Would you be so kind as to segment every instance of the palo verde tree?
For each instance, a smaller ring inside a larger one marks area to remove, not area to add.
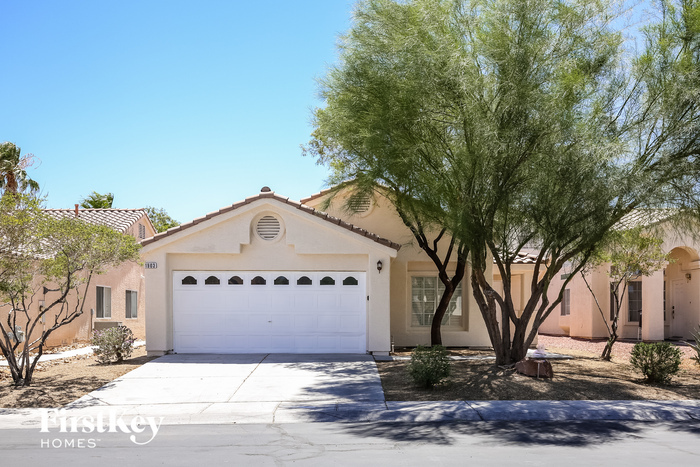
[[[592,295],[608,331],[608,340],[600,358],[610,361],[612,349],[619,336],[618,332],[620,312],[629,287],[629,283],[645,276],[649,276],[667,265],[672,259],[662,249],[663,240],[644,230],[639,226],[631,229],[610,231],[581,274],[585,283]],[[610,294],[611,300],[609,314],[604,313],[599,299],[594,292],[587,278],[588,273],[597,267],[607,267],[606,273],[610,281]]]
[[[57,220],[44,215],[39,200],[32,196],[18,194],[0,197],[0,310],[3,316],[0,320],[0,350],[7,360],[15,386],[27,386],[31,384],[34,370],[43,352],[45,342],[55,330],[70,323],[82,314],[88,288],[93,277],[125,261],[137,261],[139,248],[133,237],[119,233],[107,227],[88,224],[74,218]],[[37,298],[46,288],[51,298],[40,308]]]
[[[612,226],[633,209],[673,206],[698,207],[700,166],[697,156],[698,128],[698,1],[660,2],[662,22],[645,30],[647,45],[638,56],[625,47],[622,33],[613,29],[616,8],[612,1],[494,0],[368,0],[358,3],[351,29],[341,40],[339,61],[320,82],[325,105],[314,112],[315,131],[306,151],[331,168],[331,180],[366,191],[369,187],[386,192],[400,213],[405,210],[433,230],[450,236],[461,252],[469,254],[471,287],[500,365],[521,360],[537,334],[538,327],[562,299],[566,281],[551,302],[548,298],[550,283],[562,266],[577,257],[582,269]],[[537,256],[527,302],[517,311],[513,303],[511,268],[525,244],[537,245]],[[502,294],[494,285],[492,267],[502,279]]]

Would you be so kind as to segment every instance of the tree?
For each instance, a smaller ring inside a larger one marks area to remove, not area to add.
[[[700,207],[698,140],[698,42],[697,2],[661,2],[662,22],[645,30],[647,47],[636,57],[623,48],[623,35],[612,28],[615,17],[610,1],[499,0],[488,2],[477,0],[365,0],[356,8],[353,25],[340,44],[340,60],[320,83],[325,106],[314,111],[314,133],[305,150],[332,169],[331,182],[366,190],[370,186],[387,194],[401,215],[404,206],[418,219],[451,236],[462,251],[470,253],[470,278],[472,289],[500,366],[523,359],[545,317],[560,303],[569,280],[585,266],[612,226],[633,209],[675,206],[679,209]],[[511,268],[525,244],[538,245],[529,299],[519,313],[515,311],[511,285]],[[576,257],[580,260],[551,303],[548,298],[549,284],[563,266]],[[495,290],[491,273],[492,263],[502,279],[503,294]]]
[[[81,207],[87,209],[105,209],[112,208],[114,197],[113,193],[100,194],[94,191],[90,195],[83,199],[80,204]]]
[[[643,231],[640,226],[632,229],[611,231],[590,260],[588,265],[581,273],[585,283],[591,293],[605,323],[609,337],[600,358],[610,361],[613,346],[619,337],[618,332],[619,314],[630,282],[644,276],[648,276],[661,269],[672,260],[669,255],[665,253],[661,247],[663,240]],[[586,277],[587,273],[601,266],[609,267],[606,273],[611,280],[610,287],[611,298],[615,301],[610,304],[612,308],[608,317],[603,311],[598,298],[591,287]]]
[[[31,196],[17,194],[0,198],[0,296],[3,302],[1,306],[8,310],[0,322],[0,351],[6,357],[15,386],[29,386],[37,363],[42,354],[45,342],[55,330],[70,323],[82,314],[86,295],[93,276],[103,273],[107,268],[118,265],[125,261],[137,261],[139,248],[132,236],[119,233],[107,227],[88,224],[72,217],[58,220],[43,215],[39,200]],[[36,297],[45,287],[56,293],[54,300],[37,310]],[[24,340],[19,338],[22,329]]]
[[[157,233],[165,231],[173,227],[180,225],[180,222],[170,217],[167,213],[163,208],[156,208],[151,206],[147,206],[144,210],[145,210]]]
[[[4,189],[4,193],[13,193],[23,192],[28,189],[32,192],[38,191],[39,187],[38,183],[27,176],[26,168],[34,164],[34,156],[31,154],[25,154],[25,156],[21,156],[21,149],[14,144],[9,142],[5,142],[0,145],[0,189]]]

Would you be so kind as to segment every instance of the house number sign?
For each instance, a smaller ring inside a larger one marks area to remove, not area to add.
[[[146,262],[145,265],[145,269],[156,269],[157,267],[157,262]]]

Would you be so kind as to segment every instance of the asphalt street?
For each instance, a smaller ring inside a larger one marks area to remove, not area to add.
[[[36,429],[0,430],[1,465],[38,465],[48,463],[55,466],[169,465],[173,466],[220,465],[263,466],[297,465],[302,466],[466,466],[593,466],[613,463],[616,467],[696,464],[700,458],[700,422],[578,421],[501,422],[358,423],[315,423],[216,425],[165,425],[148,444],[135,445],[125,433],[79,434],[41,433]],[[66,447],[65,439],[76,441],[83,438],[84,447]],[[87,445],[90,439],[94,441],[94,448]]]

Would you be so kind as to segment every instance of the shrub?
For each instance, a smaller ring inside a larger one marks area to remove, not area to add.
[[[450,363],[446,349],[442,346],[438,345],[431,347],[418,346],[411,354],[411,359],[408,370],[415,383],[426,388],[431,388],[446,379],[450,374]]]
[[[649,344],[641,342],[635,345],[631,353],[631,364],[640,371],[648,382],[664,384],[670,382],[671,377],[679,371],[681,360],[681,352],[677,347],[668,342],[662,342]]]
[[[100,331],[95,331],[92,339],[92,343],[95,347],[93,350],[99,362],[104,364],[113,362],[118,363],[122,362],[124,358],[130,357],[133,350],[133,344],[135,339],[131,330],[125,326],[116,326]]]
[[[694,343],[686,341],[685,343],[689,346],[696,352],[696,356],[691,358],[696,361],[696,363],[700,364],[700,326],[695,330],[691,331],[691,335],[694,339]]]

